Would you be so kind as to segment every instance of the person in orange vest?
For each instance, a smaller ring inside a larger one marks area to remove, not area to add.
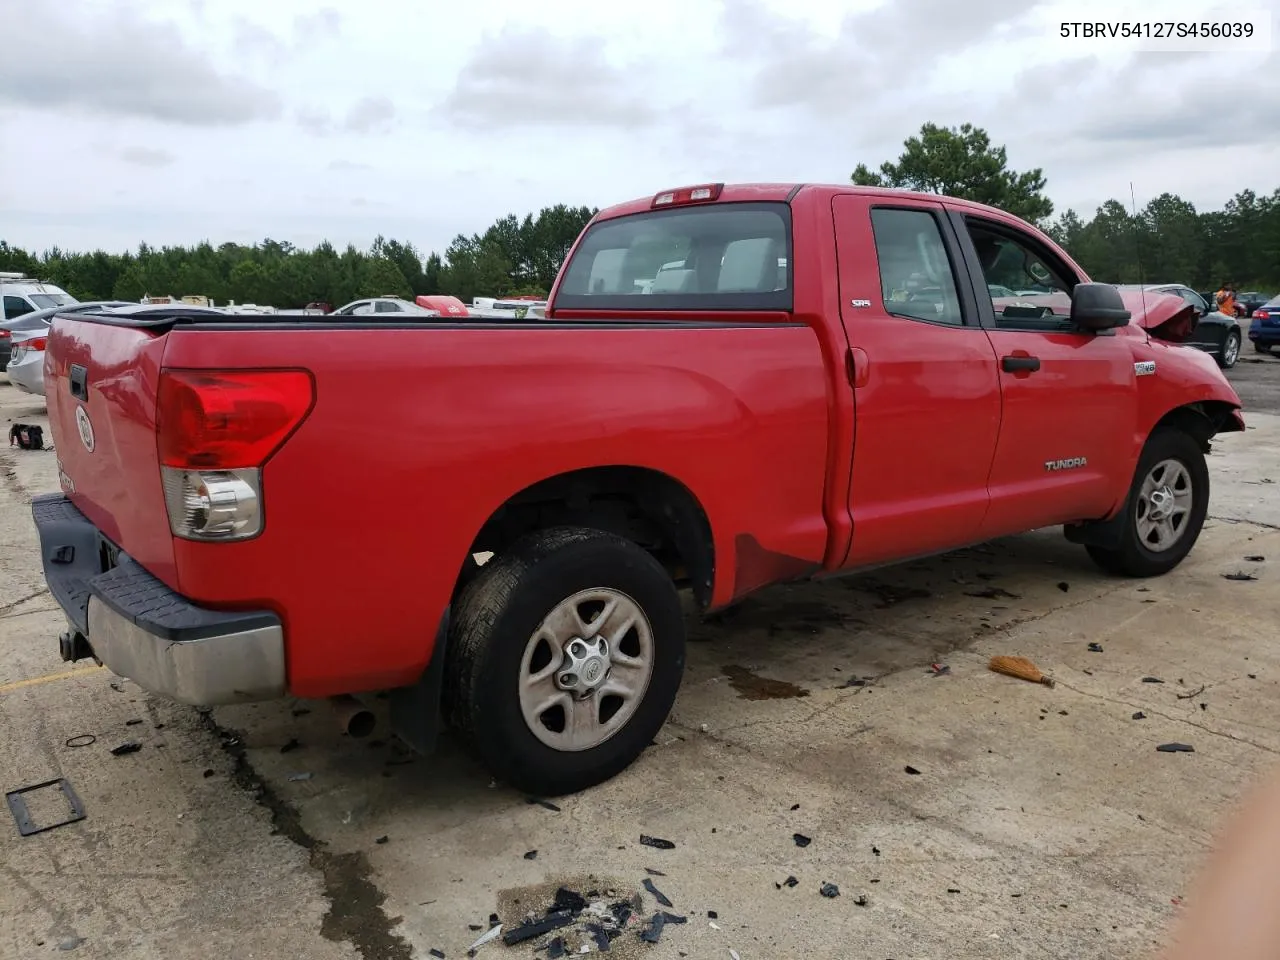
[[[1234,284],[1226,281],[1215,295],[1218,311],[1230,317],[1235,317],[1237,313],[1236,308],[1235,291]]]

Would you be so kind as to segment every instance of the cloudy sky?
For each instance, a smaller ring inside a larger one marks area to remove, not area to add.
[[[61,0],[0,0],[7,43],[0,64],[0,239],[29,248],[85,249],[272,238],[309,246],[323,238],[365,246],[378,233],[441,250],[455,233],[480,231],[497,217],[561,202],[602,206],[677,185],[716,180],[845,181],[857,163],[891,160],[923,122],[979,124],[1007,148],[1014,168],[1043,166],[1056,208],[1087,212],[1136,183],[1139,204],[1165,190],[1212,208],[1247,186],[1266,193],[1280,186],[1280,56],[1266,51],[1137,54],[1132,40],[1096,44],[1058,39],[1058,22],[1114,17],[1199,20],[1208,0],[839,0],[658,0],[613,6],[599,0]]]

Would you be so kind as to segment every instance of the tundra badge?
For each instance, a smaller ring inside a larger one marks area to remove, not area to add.
[[[1156,371],[1156,361],[1139,361],[1134,363],[1135,376],[1139,377],[1144,376],[1154,375]]]
[[[77,405],[75,415],[79,436],[87,452],[92,453],[95,447],[95,439],[93,427],[86,409],[82,406]]]
[[[1087,458],[1081,457],[1046,461],[1044,464],[1046,471],[1051,471],[1049,472],[1073,469],[1084,467],[1087,463]]]

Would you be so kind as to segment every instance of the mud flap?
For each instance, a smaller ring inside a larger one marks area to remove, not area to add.
[[[389,701],[391,730],[412,750],[422,755],[429,755],[434,752],[443,723],[441,708],[444,668],[451,611],[447,608],[438,627],[432,656],[423,674],[416,683],[390,691]]]
[[[1113,517],[1107,520],[1066,524],[1063,530],[1065,538],[1072,543],[1109,549],[1120,549],[1128,515],[1129,498],[1127,497]]]

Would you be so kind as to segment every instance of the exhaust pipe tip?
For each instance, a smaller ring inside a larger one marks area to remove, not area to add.
[[[357,739],[369,736],[376,729],[377,722],[375,714],[356,698],[347,695],[330,698],[330,702],[334,709],[340,726],[345,734]]]

